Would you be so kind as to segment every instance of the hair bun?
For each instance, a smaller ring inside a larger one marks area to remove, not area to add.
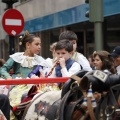
[[[27,29],[24,34],[24,35],[19,37],[20,40],[19,45],[22,45],[22,41],[24,38],[25,37],[29,35],[29,33]]]

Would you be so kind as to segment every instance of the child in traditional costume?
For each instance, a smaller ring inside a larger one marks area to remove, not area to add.
[[[34,35],[35,34],[30,34],[26,31],[23,37],[21,37],[20,45],[22,45],[24,47],[25,51],[23,52],[19,52],[12,55],[10,55],[10,57],[5,64],[1,67],[0,72],[1,76],[5,79],[10,79],[15,78],[13,79],[22,78],[27,78],[29,73],[38,65],[45,60],[41,57],[42,56],[36,55],[40,52],[41,46],[41,42],[40,38]],[[21,99],[22,95],[28,92],[32,86],[24,84],[25,85],[16,85],[14,88],[13,86],[11,91],[10,89],[9,95],[10,105],[14,108],[21,103]],[[12,68],[14,72],[14,74],[10,75],[9,72],[11,69]],[[11,118],[11,119],[15,119],[13,115]]]
[[[45,60],[41,57],[42,56],[36,55],[40,52],[41,46],[41,42],[40,38],[35,36],[36,35],[31,34],[30,35],[27,31],[22,39],[21,37],[20,45],[22,45],[25,49],[25,51],[23,52],[19,52],[12,55],[10,55],[10,57],[6,63],[1,67],[0,72],[3,78],[4,76],[4,79],[9,79],[19,77],[23,78],[27,78],[29,73],[38,65],[43,61]],[[9,72],[12,67],[14,71],[14,73],[11,77],[9,73]]]
[[[80,64],[82,69],[86,71],[91,71],[92,69],[90,66],[89,62],[86,57],[82,54],[76,51],[77,47],[77,42],[78,38],[76,34],[72,31],[65,31],[61,33],[59,37],[59,40],[68,39],[73,45],[73,50],[71,58],[76,61]]]
[[[52,78],[57,77],[69,77],[77,72],[81,70],[81,68],[79,64],[80,63],[78,63],[75,61],[71,59],[71,55],[73,51],[73,44],[67,40],[65,38],[64,40],[58,41],[56,46],[55,49],[57,60],[56,64],[57,62],[57,64],[54,69],[52,73],[47,77],[54,77]],[[49,73],[48,71],[47,75]]]

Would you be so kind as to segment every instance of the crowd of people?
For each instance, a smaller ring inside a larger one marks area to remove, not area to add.
[[[0,76],[1,78],[6,80],[10,79],[23,78],[27,78],[52,77],[52,78],[57,77],[69,77],[74,74],[81,70],[89,71],[96,70],[100,70],[107,73],[108,74],[116,74],[120,75],[120,46],[115,47],[115,48],[112,53],[110,53],[106,51],[96,51],[91,55],[87,59],[83,54],[76,51],[77,47],[77,43],[78,39],[76,34],[72,31],[65,31],[60,34],[58,42],[53,43],[50,47],[50,50],[52,53],[53,58],[49,58],[45,59],[41,56],[38,55],[41,49],[41,39],[33,34],[29,34],[27,31],[20,39],[20,45],[22,45],[24,49],[24,51],[22,52],[18,52],[12,55],[10,55],[10,57],[6,62],[2,59],[0,59]],[[5,116],[7,120],[10,120],[10,104],[9,97],[5,95],[1,94],[0,95],[0,109],[3,113]],[[30,90],[30,86],[25,85],[27,86],[26,91],[23,91],[22,95],[23,94],[24,94]],[[13,74],[11,76],[10,72],[11,68],[13,70]],[[16,86],[11,86],[9,91],[13,91],[11,90]],[[60,83],[54,83],[59,87]],[[17,86],[21,87],[21,84]]]

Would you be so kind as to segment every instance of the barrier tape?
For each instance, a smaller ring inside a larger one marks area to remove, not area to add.
[[[56,83],[65,82],[70,78],[66,77],[62,77],[60,78],[36,78],[32,79],[34,78],[26,79],[14,79],[4,80],[0,80],[0,85],[10,85],[23,84],[34,84],[47,83]]]

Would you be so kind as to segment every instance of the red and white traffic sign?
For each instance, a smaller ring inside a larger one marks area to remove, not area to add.
[[[14,9],[8,9],[4,14],[2,18],[2,25],[4,29],[9,35],[16,36],[21,33],[24,27],[24,19],[22,15],[18,10]]]

